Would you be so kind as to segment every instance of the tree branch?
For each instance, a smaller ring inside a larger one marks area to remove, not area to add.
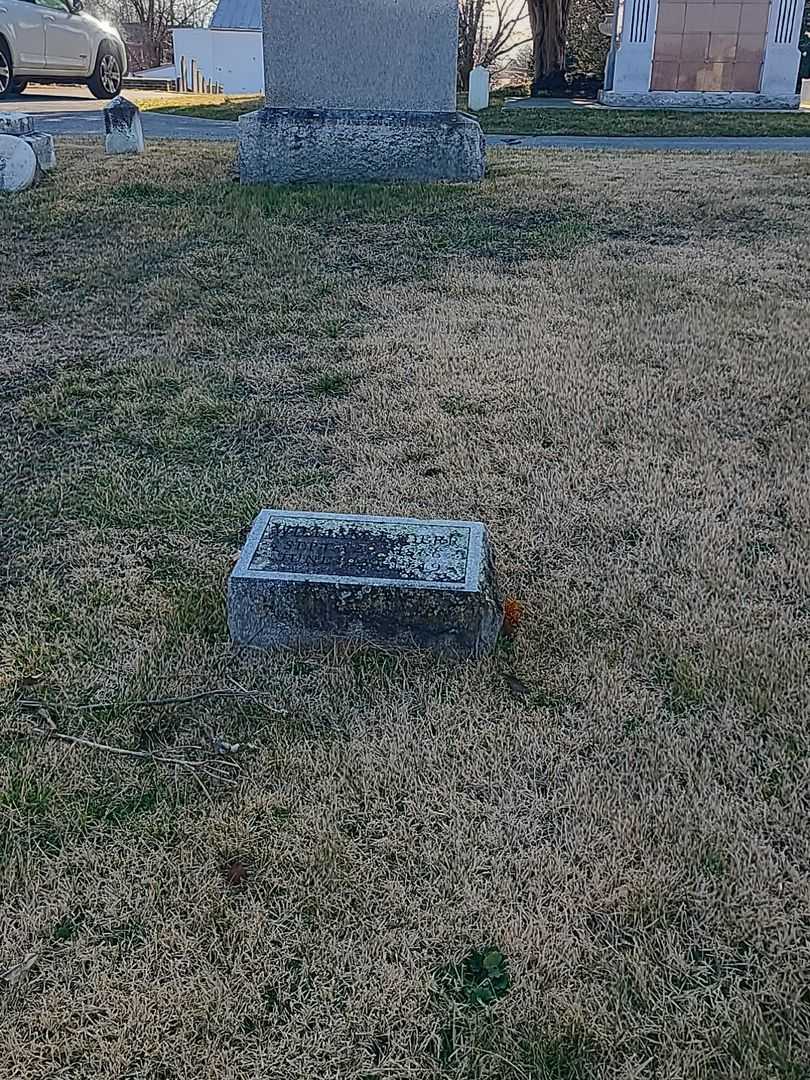
[[[38,735],[48,739],[54,739],[81,747],[159,764],[190,769],[226,783],[236,783],[236,776],[229,769],[239,773],[242,767],[236,762],[223,759],[205,757],[197,759],[181,757],[166,753],[132,749],[100,742],[51,729],[33,727],[27,732],[19,732],[23,735]],[[204,747],[193,747],[202,753]]]
[[[178,704],[186,704],[210,698],[244,698],[250,700],[263,698],[270,695],[271,691],[250,691],[237,688],[220,688],[202,691],[186,696],[156,698],[152,699],[114,700],[80,704],[52,704],[43,700],[22,700],[17,703],[21,708],[53,710],[68,709],[79,711],[97,710],[110,708],[161,707]],[[287,715],[285,710],[267,707],[271,711],[279,715]]]

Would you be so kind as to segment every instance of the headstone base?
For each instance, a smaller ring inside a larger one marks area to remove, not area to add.
[[[653,91],[645,92],[615,91],[603,91],[598,94],[600,104],[620,108],[649,109],[746,110],[784,110],[797,108],[799,103],[798,94],[778,95],[760,93],[732,92]]]
[[[33,132],[19,136],[33,149],[37,160],[39,168],[43,173],[51,171],[56,167],[55,149],[53,136],[48,133]]]
[[[474,181],[483,178],[485,165],[485,142],[479,122],[460,113],[387,112],[267,108],[243,115],[239,118],[239,170],[242,183],[290,184],[295,183],[406,181]]]

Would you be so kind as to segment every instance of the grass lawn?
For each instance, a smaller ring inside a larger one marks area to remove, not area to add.
[[[810,111],[759,113],[728,113],[673,110],[628,110],[589,108],[506,109],[496,101],[490,108],[477,114],[485,133],[502,133],[550,135],[691,137],[696,136],[735,137],[756,136],[810,136]]]
[[[264,95],[239,95],[233,96],[178,94],[175,99],[167,103],[166,96],[146,98],[138,101],[139,109],[144,110],[196,117],[212,120],[235,120],[243,113],[253,111],[264,105]]]
[[[501,100],[493,99],[492,107],[476,114],[486,133],[508,134],[687,137],[692,136],[810,136],[810,110],[791,113],[740,113],[696,112],[677,110],[622,110],[590,108],[504,109]],[[212,103],[210,98],[184,96],[176,103],[166,104],[164,99],[142,104],[141,108],[211,119],[234,120],[241,114],[261,107],[263,100],[261,96],[218,98]]]
[[[106,157],[96,142],[60,144],[58,172],[37,189],[4,202],[0,326],[3,349],[0,808],[0,1042],[9,1078],[293,1080],[689,1080],[700,1077],[803,1080],[810,1062],[807,670],[810,659],[807,313],[809,159],[796,157],[496,153],[483,185],[243,190],[232,181],[232,146],[153,143],[143,158]],[[222,584],[260,506],[473,518],[490,524],[505,592],[525,608],[515,645],[479,665],[357,648],[302,655],[231,649],[226,638]],[[29,735],[33,725],[105,744],[188,759],[193,747],[240,743],[221,759],[242,766],[233,786],[193,775],[189,769]]]

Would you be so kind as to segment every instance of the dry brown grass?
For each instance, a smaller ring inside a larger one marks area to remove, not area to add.
[[[804,1079],[810,1062],[807,668],[810,657],[807,310],[809,159],[499,153],[482,187],[241,191],[230,179],[229,147],[161,145],[139,160],[108,159],[74,141],[47,185],[4,204],[0,326],[3,359],[4,734],[0,743],[0,970],[33,957],[28,974],[0,990],[0,1076],[122,1079],[558,1080],[720,1077]],[[491,526],[505,588],[527,608],[513,656],[477,665],[362,650],[307,656],[233,652],[225,637],[222,583],[233,552],[259,506],[482,518]],[[54,709],[63,730],[125,745],[183,745],[206,731],[253,743],[239,788],[202,793],[189,775],[16,735],[29,723],[14,702],[33,693],[55,704],[187,694],[216,685],[270,691],[284,718],[239,697],[163,708]],[[508,957],[512,991],[487,1010],[448,997],[434,971],[493,943]],[[528,700],[513,700],[498,671],[506,664],[532,688]],[[236,857],[249,867],[246,886],[229,888],[221,868]]]

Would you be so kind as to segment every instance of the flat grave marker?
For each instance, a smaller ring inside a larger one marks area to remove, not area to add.
[[[479,655],[493,649],[501,626],[502,611],[485,527],[480,522],[432,520],[263,510],[258,516],[229,581],[228,612],[230,633],[236,643],[264,647],[321,644],[336,640],[349,640],[385,646],[418,646],[460,655]]]

